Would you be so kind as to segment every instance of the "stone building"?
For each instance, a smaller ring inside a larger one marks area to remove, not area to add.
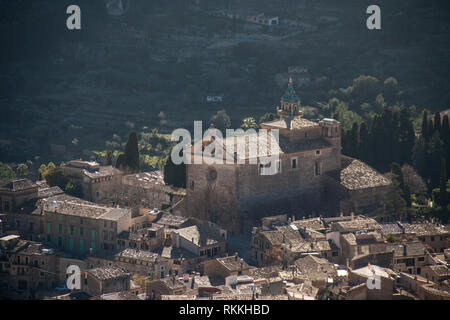
[[[389,190],[390,182],[370,167],[356,160],[344,161],[341,152],[341,134],[340,123],[333,119],[323,119],[317,123],[302,117],[300,100],[295,92],[293,80],[290,79],[286,92],[282,97],[277,112],[280,118],[263,124],[259,128],[269,130],[267,140],[261,139],[256,142],[261,133],[249,132],[224,138],[212,135],[193,144],[190,150],[191,164],[187,165],[186,211],[190,215],[218,223],[228,230],[235,232],[249,231],[264,216],[282,213],[299,217],[321,212],[335,217],[341,206],[347,211],[356,208],[360,211],[372,209]],[[278,156],[278,160],[270,165],[277,171],[275,175],[265,175],[261,174],[269,164],[262,164],[263,157]],[[233,163],[225,162],[221,164],[213,161],[221,151],[225,159],[235,159]],[[357,180],[357,189],[350,183],[352,174]],[[215,150],[207,155],[204,150]],[[277,129],[279,134],[279,140],[275,139]]]
[[[46,244],[65,252],[82,257],[90,253],[113,252],[117,247],[117,235],[123,231],[129,230],[131,223],[131,211],[126,209],[107,207],[65,195],[62,195],[48,199],[44,199],[42,205],[32,213],[40,218],[40,223],[41,227],[39,231],[40,237]]]
[[[138,216],[140,208],[145,208],[149,210],[156,208],[163,209],[170,206],[174,206],[174,212],[178,214],[184,213],[184,207],[185,189],[181,188],[176,188],[165,184],[162,174],[158,171],[154,172],[144,172],[133,174],[125,174],[119,170],[111,166],[102,166],[95,162],[91,162],[80,160],[72,160],[61,165],[70,179],[81,187],[82,198],[89,201],[115,206],[118,205],[129,207],[133,209],[133,214]]]
[[[210,279],[215,278],[223,284],[225,283],[225,278],[232,276],[239,276],[247,273],[251,268],[245,261],[237,255],[227,257],[219,258],[214,259],[203,262],[203,274],[204,274],[210,277]]]
[[[404,242],[401,244],[388,244],[386,250],[389,251],[393,251],[394,255],[393,266],[393,270],[396,271],[403,272],[416,275],[421,275],[425,265],[430,264],[427,252],[421,242]]]
[[[100,268],[90,269],[84,272],[82,276],[82,289],[88,293],[94,296],[98,296],[104,294],[116,292],[128,291],[130,287],[130,274],[126,272],[119,268],[113,267],[102,267]]]
[[[137,274],[149,277],[149,279],[162,279],[169,274],[170,267],[168,259],[162,257],[156,253],[146,251],[131,249],[126,249],[121,251],[115,255],[115,260],[114,265],[119,267],[128,272],[132,274]]]
[[[37,242],[20,239],[18,235],[10,235],[0,238],[0,296],[11,299],[36,299],[40,293],[51,290],[58,284],[57,271],[57,256],[53,250],[45,248],[43,244]]]

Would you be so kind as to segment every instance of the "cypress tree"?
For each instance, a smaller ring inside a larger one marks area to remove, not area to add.
[[[428,155],[429,159],[427,162],[429,170],[429,176],[431,179],[432,187],[436,187],[439,183],[440,177],[440,173],[442,153],[442,142],[440,139],[439,133],[435,132],[432,137],[430,143],[430,147],[428,151]]]
[[[446,207],[448,203],[447,194],[446,188],[448,179],[446,171],[446,162],[445,158],[441,158],[441,166],[440,185],[440,193],[439,198],[441,207]]]
[[[445,115],[442,120],[441,133],[441,139],[443,142],[443,147],[444,151],[443,152],[445,159],[450,159],[450,136],[449,119],[448,115]],[[446,171],[450,173],[450,161],[446,161]]]
[[[109,150],[107,150],[105,158],[104,163],[105,166],[109,166],[112,165],[112,152]]]
[[[437,111],[434,115],[434,132],[440,132],[441,124],[441,120],[439,111],[438,113]]]
[[[123,171],[127,168],[126,167],[125,157],[123,153],[119,155],[116,161],[116,163],[115,167],[120,170]]]
[[[136,173],[140,171],[140,169],[138,143],[137,133],[134,131],[132,131],[129,136],[128,140],[125,147],[125,162],[128,170],[132,173]]]
[[[392,125],[392,137],[388,140],[391,142],[390,144],[391,162],[393,162],[402,163],[400,147],[401,133],[399,114],[398,112],[394,112],[393,116]]]
[[[428,111],[426,110],[423,111],[422,121],[421,134],[423,138],[427,141],[429,141],[430,136],[429,138],[428,123]]]
[[[359,157],[359,153],[358,146],[359,148],[358,137],[358,127],[359,127],[357,122],[354,122],[352,126],[352,128],[350,132],[349,145],[351,152],[350,156],[355,157]]]
[[[407,163],[411,163],[411,158],[415,140],[415,134],[413,125],[411,120],[409,117],[409,113],[407,108],[403,108],[401,111],[400,120],[400,164]]]
[[[173,162],[169,152],[169,155],[166,160],[164,167],[164,179],[165,183],[178,187],[185,188],[186,186],[186,164],[183,163],[179,165],[175,165]]]
[[[370,143],[369,139],[369,135],[366,123],[364,122],[360,125],[359,134],[359,145],[360,157],[363,161],[368,162],[370,161],[369,149]]]

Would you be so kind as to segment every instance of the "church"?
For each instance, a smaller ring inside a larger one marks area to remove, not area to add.
[[[200,164],[193,163],[187,165],[186,180],[186,210],[188,215],[218,223],[224,228],[233,232],[246,232],[259,223],[261,217],[282,214],[287,214],[297,219],[310,216],[333,216],[350,213],[376,215],[382,209],[380,205],[388,195],[392,184],[390,180],[369,166],[360,161],[341,154],[341,132],[340,123],[333,119],[325,118],[316,123],[302,117],[300,98],[296,94],[292,77],[285,93],[281,98],[280,105],[276,110],[279,118],[260,125],[260,129],[272,130],[277,129],[279,133],[278,145],[271,146],[271,150],[277,149],[279,159],[276,164],[276,175],[260,175],[261,165],[253,159],[262,155],[247,152],[238,162],[220,164],[204,161]],[[202,140],[203,147],[212,141]],[[192,157],[196,156],[196,149],[192,147]],[[250,143],[248,137],[245,143]]]

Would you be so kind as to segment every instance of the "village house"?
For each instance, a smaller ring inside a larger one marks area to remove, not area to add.
[[[95,252],[110,252],[116,250],[117,246],[117,235],[123,231],[130,229],[131,215],[131,211],[127,209],[116,208],[103,206],[65,195],[61,195],[43,201],[39,211],[33,213],[41,218],[43,228],[40,233],[43,240],[46,244],[65,252],[82,257]]]
[[[184,207],[185,189],[181,188],[176,188],[165,184],[162,174],[158,171],[154,172],[144,172],[133,174],[125,174],[119,170],[111,166],[103,166],[95,162],[91,162],[80,160],[72,160],[68,162],[61,164],[61,166],[73,182],[80,185],[83,199],[97,203],[107,204],[113,206],[119,205],[129,207],[133,209],[133,215],[139,215],[139,208],[145,208],[149,210],[155,208],[164,209],[173,205],[175,213],[180,214],[184,213]]]
[[[370,265],[359,269],[348,271],[348,282],[351,287],[347,292],[346,300],[392,300],[394,293],[396,280],[398,275],[390,269],[381,267],[374,265]],[[368,280],[372,282],[374,287],[370,289],[367,285]],[[379,283],[377,284],[378,279]]]
[[[165,227],[157,224],[151,224],[151,226],[135,230],[127,231],[123,231],[117,235],[117,245],[118,249],[132,248],[140,250],[153,251],[158,249],[163,246],[165,238]]]
[[[227,247],[226,243],[227,237],[227,232],[211,222],[201,222],[199,221],[197,225],[187,227],[172,231],[172,242],[174,247],[178,248],[182,248],[192,253],[199,258],[199,261],[224,256],[227,252]]]
[[[130,287],[130,274],[126,272],[119,268],[113,267],[101,267],[99,268],[89,269],[83,272],[82,279],[82,289],[88,293],[94,296],[98,296],[104,294],[124,291],[128,291]]]
[[[160,300],[162,295],[181,295],[185,293],[187,289],[183,282],[179,280],[174,276],[170,277],[167,277],[163,279],[146,281],[146,295],[148,299],[153,300]]]
[[[405,233],[413,235],[410,238],[423,242],[422,243],[430,252],[437,253],[443,253],[445,249],[449,247],[450,237],[450,231],[444,226],[431,223],[418,223],[414,224],[404,223]]]
[[[393,270],[406,273],[418,275],[422,275],[424,266],[430,263],[428,255],[424,247],[421,242],[404,242],[400,243],[388,244],[385,251],[393,251],[394,256],[393,259]]]
[[[149,279],[161,279],[168,275],[170,270],[169,261],[156,253],[140,250],[131,249],[127,248],[119,252],[115,255],[114,266],[120,267],[122,269],[131,274],[137,274],[149,277]]]
[[[43,244],[34,241],[22,240],[18,235],[11,235],[0,238],[0,295],[5,298],[24,299],[37,299],[42,292],[52,290],[58,282],[57,275],[57,258],[55,252],[51,249],[45,248]]]
[[[226,257],[213,259],[203,262],[202,267],[203,274],[209,276],[210,279],[214,278],[218,282],[224,284],[227,277],[232,276],[238,276],[242,275],[247,274],[251,267],[241,258],[236,254],[234,256],[230,256]]]

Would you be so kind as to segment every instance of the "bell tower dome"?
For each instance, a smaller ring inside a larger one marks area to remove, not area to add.
[[[296,94],[294,86],[294,82],[292,77],[290,77],[288,83],[288,87],[281,99],[280,103],[282,107],[277,108],[277,112],[280,118],[291,117],[302,115],[300,108],[301,103],[299,98]]]

